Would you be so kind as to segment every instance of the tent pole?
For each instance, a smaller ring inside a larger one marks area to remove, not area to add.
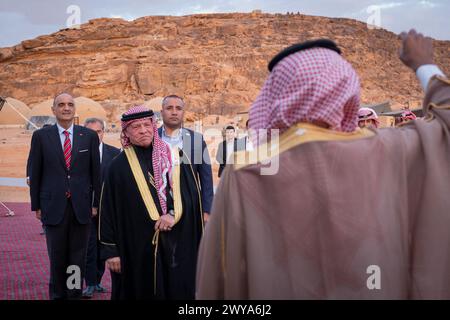
[[[39,129],[39,127],[37,126],[26,117],[13,106],[7,101],[5,100],[6,103],[18,114],[27,122],[31,124],[35,129]]]
[[[7,212],[6,216],[12,216],[16,215],[14,213],[14,211],[13,211],[9,208],[2,202],[0,200],[0,203],[3,207],[7,209],[8,213]]]

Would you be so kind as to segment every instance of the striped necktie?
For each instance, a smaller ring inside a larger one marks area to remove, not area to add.
[[[71,142],[69,137],[70,133],[67,131],[63,131],[64,135],[65,135],[64,148],[64,156],[67,169],[70,170],[71,154]]]

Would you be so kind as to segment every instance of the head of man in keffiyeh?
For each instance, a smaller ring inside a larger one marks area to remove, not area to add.
[[[371,108],[363,107],[358,110],[358,126],[361,128],[367,127],[378,128],[379,124],[379,121],[377,113],[372,109]]]
[[[292,46],[284,50],[273,59],[269,65],[270,74],[257,98],[251,107],[249,113],[249,126],[251,130],[272,129],[278,129],[280,134],[298,122],[305,122],[310,123],[333,130],[344,132],[354,131],[357,127],[357,113],[360,102],[360,84],[358,76],[352,66],[340,56],[340,51],[333,42],[326,40],[320,40]],[[258,133],[257,143],[261,143],[261,137]]]
[[[167,213],[166,196],[165,191],[168,183],[172,189],[172,160],[169,146],[163,141],[159,137],[157,130],[156,120],[152,111],[144,106],[134,106],[122,115],[121,124],[122,128],[121,137],[121,142],[124,149],[129,148],[133,145],[146,148],[152,145],[152,163],[156,187],[158,191],[158,195],[163,214]],[[166,180],[168,175],[169,181]]]

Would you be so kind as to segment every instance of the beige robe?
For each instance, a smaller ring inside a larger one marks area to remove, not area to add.
[[[197,268],[197,299],[450,299],[450,82],[439,78],[432,78],[424,102],[426,117],[407,124],[400,128],[389,128],[376,131],[362,130],[350,134],[334,132],[307,124],[298,124],[283,134],[279,140],[279,151],[273,157],[279,157],[279,172],[274,175],[260,175],[261,163],[226,167],[216,194],[211,215],[202,240]]]

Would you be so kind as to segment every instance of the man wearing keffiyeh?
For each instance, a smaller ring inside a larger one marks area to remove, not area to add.
[[[156,121],[152,111],[142,106],[135,106],[122,115],[122,125],[121,140],[124,151],[113,160],[106,175],[101,197],[99,235],[102,248],[102,255],[111,271],[113,284],[112,299],[193,299],[195,290],[195,277],[196,259],[199,241],[203,230],[203,224],[198,186],[189,165],[182,162],[184,155],[180,149],[171,150],[168,144],[161,140],[157,132]]]

